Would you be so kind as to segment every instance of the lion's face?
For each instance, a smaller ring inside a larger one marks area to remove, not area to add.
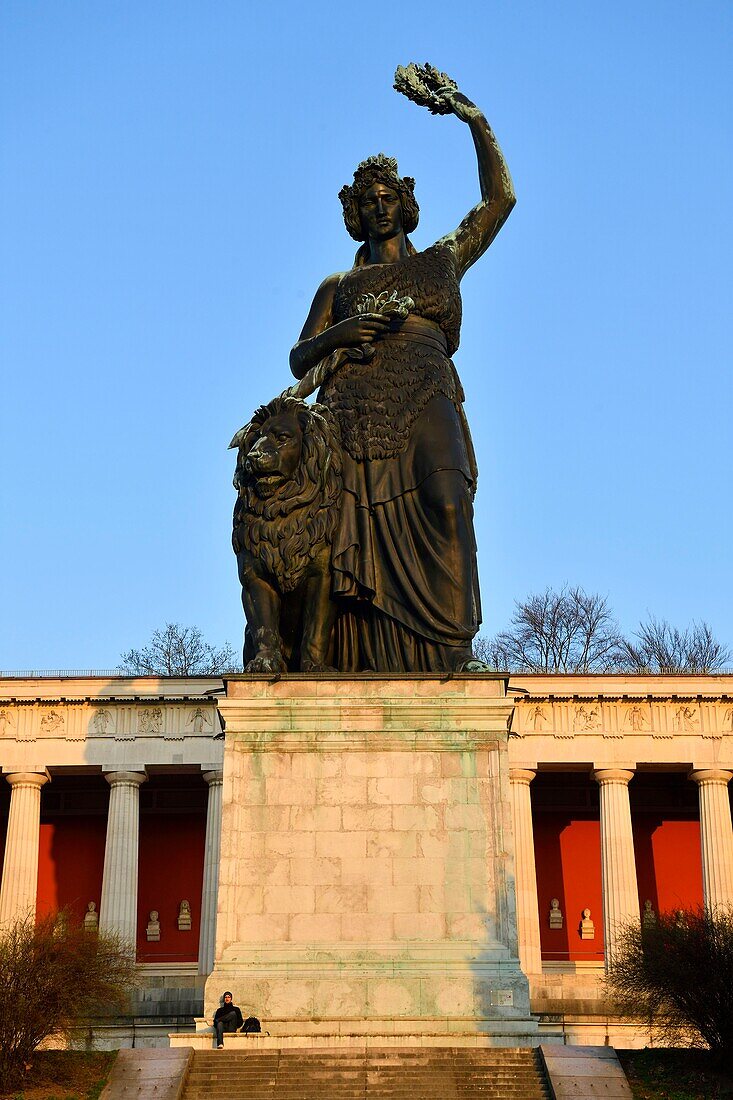
[[[330,410],[318,404],[310,405],[299,399],[284,395],[257,409],[252,419],[234,438],[233,443],[239,449],[234,483],[238,494],[234,512],[233,545],[236,553],[258,558],[275,579],[282,592],[292,591],[299,582],[318,548],[330,543],[339,518],[342,483],[342,454],[337,430]]]
[[[303,445],[303,433],[297,414],[290,412],[284,412],[268,418],[260,425],[259,430],[250,447],[244,465],[246,470],[253,480],[256,493],[262,499],[266,499],[278,491],[280,487],[294,477],[301,460]]]

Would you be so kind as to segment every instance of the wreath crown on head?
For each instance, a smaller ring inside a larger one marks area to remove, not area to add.
[[[414,196],[415,179],[408,176],[400,177],[396,159],[380,153],[361,162],[354,173],[353,185],[346,184],[339,192],[345,222],[347,230],[354,240],[363,241],[367,238],[362,225],[359,209],[359,201],[364,192],[376,182],[381,182],[394,189],[399,196],[403,214],[403,228],[406,235],[417,227],[419,216],[419,207]]]

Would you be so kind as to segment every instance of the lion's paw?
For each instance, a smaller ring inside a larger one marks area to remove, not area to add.
[[[287,667],[285,662],[280,654],[271,653],[273,654],[260,654],[248,662],[244,669],[245,673],[281,673],[287,671]]]
[[[323,662],[310,661],[304,660],[301,664],[301,671],[307,673],[335,674],[338,670],[334,667],[330,666]]]

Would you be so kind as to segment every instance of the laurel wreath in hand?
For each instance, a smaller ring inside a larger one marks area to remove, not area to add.
[[[428,108],[434,114],[448,114],[452,112],[452,106],[439,93],[443,91],[458,91],[458,84],[445,73],[428,64],[422,65],[411,63],[405,67],[397,66],[393,88],[418,105]]]
[[[377,295],[366,293],[361,296],[356,303],[355,312],[358,315],[372,313],[378,313],[383,314],[395,320],[405,320],[410,312],[415,308],[414,300],[409,296],[399,297],[395,290],[390,295],[385,291]]]

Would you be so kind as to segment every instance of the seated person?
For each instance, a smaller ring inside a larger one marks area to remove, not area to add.
[[[229,990],[223,993],[223,1004],[216,1011],[214,1018],[214,1027],[216,1036],[217,1048],[221,1050],[224,1046],[223,1039],[223,1032],[234,1032],[243,1026],[243,1019],[241,1011],[233,1002],[232,994]]]

